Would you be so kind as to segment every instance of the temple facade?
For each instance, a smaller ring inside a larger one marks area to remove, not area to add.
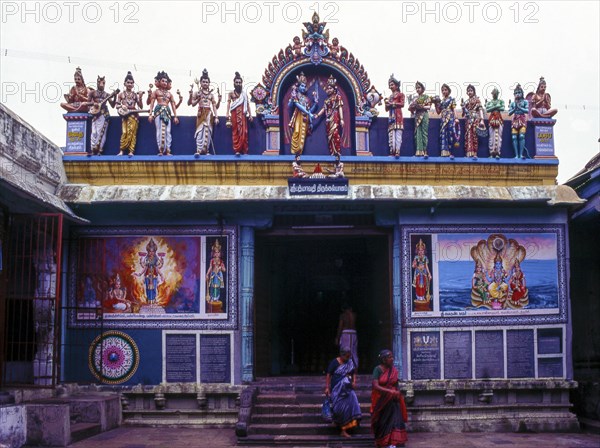
[[[348,304],[357,314],[359,374],[371,374],[382,348],[393,352],[415,430],[571,430],[579,426],[569,407],[573,382],[572,321],[569,288],[569,209],[582,201],[570,186],[556,184],[558,165],[553,142],[554,119],[520,93],[507,108],[497,96],[485,104],[474,95],[459,109],[455,99],[421,93],[405,100],[393,75],[388,81],[391,97],[383,98],[356,57],[334,38],[317,16],[302,35],[268,61],[261,84],[226,97],[227,115],[219,116],[220,97],[200,80],[188,103],[198,105],[198,117],[177,117],[175,96],[169,92],[167,73],[157,74],[156,89],[149,94],[151,120],[141,113],[142,94],[115,96],[120,115],[106,115],[99,128],[98,116],[71,97],[66,114],[67,142],[62,152],[2,106],[2,154],[12,167],[2,177],[2,272],[1,329],[7,337],[0,356],[3,388],[41,386],[54,390],[64,384],[120,392],[123,419],[130,423],[177,423],[177,404],[193,402],[198,412],[189,418],[199,424],[239,423],[242,428],[249,422],[238,416],[240,407],[251,408],[253,397],[243,395],[258,379],[320,375],[339,349],[334,342],[341,307]],[[32,163],[47,179],[42,189],[37,180],[24,183],[18,172],[31,172]],[[384,102],[385,116],[376,107]]]

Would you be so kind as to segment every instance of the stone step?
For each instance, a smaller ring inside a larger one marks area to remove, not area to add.
[[[307,403],[299,404],[256,404],[253,409],[253,414],[260,415],[264,414],[268,415],[291,414],[319,414],[320,416],[322,402],[316,404]],[[362,413],[369,412],[370,407],[369,403],[362,402],[360,404]]]
[[[290,393],[308,393],[323,392],[325,385],[325,376],[297,377],[262,378],[252,383],[258,389],[259,393],[269,393],[273,392]],[[372,380],[371,375],[358,375],[356,380],[357,390],[364,390],[370,393]]]
[[[325,374],[320,375],[292,376],[287,376],[257,377],[253,383],[254,385],[273,384],[321,384],[325,384]],[[373,377],[369,374],[360,374],[356,376],[357,382],[370,382]]]
[[[249,435],[260,435],[258,434],[277,436],[320,435],[329,435],[333,436],[339,434],[339,430],[335,425],[320,422],[316,424],[308,423],[293,423],[271,424],[252,424],[249,428]],[[367,425],[352,429],[354,434],[370,434],[370,426],[368,425]]]
[[[324,423],[319,410],[319,413],[311,412],[313,413],[278,414],[275,413],[271,414],[253,414],[251,420],[251,424],[278,424],[293,423],[316,424]],[[370,414],[363,412],[362,416],[361,425],[370,426]]]
[[[305,393],[309,394],[316,393],[323,393],[325,386],[325,381],[321,382],[322,383],[311,385],[259,385],[258,388],[259,393]],[[356,383],[356,391],[365,391],[370,393],[371,389],[371,383]]]
[[[189,409],[132,409],[128,410],[123,410],[123,424],[131,426],[159,426],[174,427],[178,426],[185,427],[196,427],[209,426],[216,427],[234,425],[238,418],[238,412],[234,409],[215,409],[211,410]]]
[[[298,435],[294,436],[264,435],[252,435],[242,438],[238,438],[238,446],[257,446],[261,447],[272,446],[285,446],[291,448],[302,448],[311,446],[336,448],[357,447],[374,447],[374,440],[372,436],[368,434],[357,434],[349,438],[343,438],[338,435]]]
[[[71,423],[70,427],[71,431],[71,444],[93,436],[99,434],[101,431],[101,425],[98,423]]]
[[[261,394],[256,397],[256,404],[282,405],[291,404],[322,404],[325,397],[321,390],[319,394]],[[370,403],[371,398],[370,391],[368,394],[360,391],[357,391],[357,397],[360,403]]]

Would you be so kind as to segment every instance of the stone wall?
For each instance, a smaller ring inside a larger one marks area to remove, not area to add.
[[[157,426],[188,426],[227,427],[232,426],[237,422],[241,393],[244,387],[221,384],[208,384],[200,385],[193,383],[164,384],[155,386],[144,386],[140,385],[121,388],[121,400],[123,411],[123,423],[128,425]]]
[[[558,380],[501,380],[433,381],[413,381],[401,382],[400,388],[406,391],[406,400],[409,412],[409,430],[413,432],[542,432],[577,432],[580,426],[575,415],[570,410],[569,392],[577,387],[577,382]]]
[[[26,425],[26,410],[24,405],[6,405],[4,406],[0,406],[0,446],[11,448],[19,448],[25,443],[26,439],[27,426]]]
[[[80,221],[65,203],[55,195],[59,187],[67,181],[66,173],[62,162],[62,153],[61,149],[37,131],[17,115],[0,103],[0,182],[11,187],[6,194],[0,189],[1,200],[8,202],[3,205],[13,212],[25,213],[45,211],[59,212],[69,216],[76,220]],[[15,196],[14,191],[20,192]]]
[[[10,175],[11,179],[17,179],[26,191],[32,186],[53,194],[58,185],[66,182],[66,177],[62,162],[62,153],[61,149],[37,131],[20,117],[0,103],[0,170],[3,175]]]

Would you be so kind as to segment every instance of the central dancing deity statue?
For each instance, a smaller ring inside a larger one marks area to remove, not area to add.
[[[311,133],[313,124],[314,114],[318,108],[318,96],[316,91],[313,92],[314,101],[312,105],[307,95],[307,79],[302,71],[296,78],[297,82],[293,88],[289,103],[291,117],[289,125],[292,130],[291,143],[291,152],[294,154],[302,154],[306,140],[307,135]]]

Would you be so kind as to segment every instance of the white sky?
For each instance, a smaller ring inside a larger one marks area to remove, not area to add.
[[[95,85],[96,75],[106,75],[108,87],[121,86],[127,70],[131,70],[139,88],[146,90],[158,70],[166,70],[185,97],[178,115],[195,115],[194,110],[185,105],[190,84],[206,66],[213,82],[221,86],[221,92],[231,89],[234,71],[240,71],[247,85],[259,82],[271,57],[301,33],[302,22],[309,21],[315,8],[328,23],[331,38],[335,37],[361,61],[376,87],[383,92],[391,72],[401,79],[403,92],[410,93],[416,79],[425,82],[428,93],[438,93],[441,83],[451,84],[455,97],[466,97],[465,85],[478,82],[478,96],[487,97],[494,85],[499,85],[506,104],[512,97],[512,87],[519,81],[527,91],[534,90],[540,76],[546,78],[554,106],[559,109],[555,131],[555,145],[560,164],[558,181],[562,183],[578,171],[600,148],[600,1],[378,1],[256,1],[252,2],[192,1],[171,2],[161,1],[78,1],[26,2],[1,0],[0,5],[0,100],[59,146],[65,146],[65,124],[59,104],[71,85],[75,66],[81,65],[87,85]],[[224,116],[226,106],[222,103],[219,113]]]

